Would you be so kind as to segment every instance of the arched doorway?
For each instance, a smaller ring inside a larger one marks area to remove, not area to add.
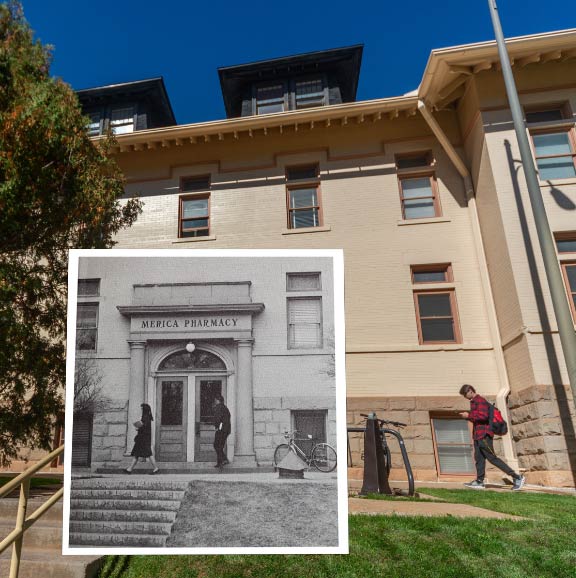
[[[156,426],[156,457],[160,462],[215,461],[215,456],[212,445],[214,436],[213,417],[214,398],[218,394],[227,397],[227,379],[226,366],[222,359],[213,353],[201,349],[197,349],[191,353],[181,350],[170,354],[160,362],[157,373],[156,406],[157,421]]]

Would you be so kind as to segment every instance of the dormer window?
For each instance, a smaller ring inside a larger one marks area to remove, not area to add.
[[[313,79],[297,80],[295,83],[295,109],[301,109],[322,106],[324,106],[327,102],[325,86],[322,78],[311,78]]]
[[[256,87],[256,114],[260,115],[273,113],[282,112],[286,109],[285,88],[284,83],[274,83]]]
[[[88,128],[89,136],[97,136],[102,134],[101,120],[101,115],[100,111],[96,111],[88,114],[89,119],[89,123]]]
[[[110,123],[111,130],[115,134],[122,134],[134,132],[134,108],[130,106],[130,107],[115,108],[111,110]]]

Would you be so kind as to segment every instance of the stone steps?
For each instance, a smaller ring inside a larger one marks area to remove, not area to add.
[[[172,522],[140,521],[139,516],[137,521],[133,520],[74,520],[69,522],[69,530],[71,533],[120,534],[155,535],[169,535],[171,530]]]
[[[96,489],[76,488],[70,494],[76,499],[80,499],[85,500],[89,499],[98,500],[115,500],[119,501],[124,500],[181,500],[184,495],[184,491],[175,491],[169,490],[165,491],[152,489],[151,490],[141,489],[108,489],[104,487]]]
[[[62,540],[62,521],[56,521],[52,520],[46,521],[39,520],[25,532],[24,536],[23,545],[23,549],[40,549],[61,548]],[[10,520],[6,519],[0,519],[0,539],[4,538],[14,530],[16,517]]]
[[[65,556],[61,555],[62,541],[62,517],[63,513],[62,502],[59,502],[49,510],[32,526],[25,532],[19,574],[19,578],[95,578],[103,559],[99,556]],[[0,502],[0,540],[14,530],[18,505],[18,499],[3,498]],[[9,576],[12,546],[0,555],[0,576],[5,577]],[[27,511],[28,515],[32,514],[43,502],[39,500],[30,500]]]
[[[60,552],[49,549],[44,550],[40,549],[31,550],[27,548],[23,550],[19,573],[19,578],[95,578],[104,560],[101,556],[63,556]],[[0,556],[0,576],[8,578],[10,570],[11,547]]]
[[[71,512],[77,510],[93,510],[97,509],[106,510],[119,510],[142,511],[146,510],[155,511],[178,511],[180,504],[180,500],[131,500],[127,499],[119,500],[114,499],[100,500],[96,502],[93,498],[81,499],[77,499],[72,497],[70,501],[70,506]]]
[[[97,478],[73,480],[71,486],[69,541],[71,547],[164,547],[169,536],[181,502],[189,485],[187,481],[177,481],[155,478],[136,478],[126,476],[121,478]]]
[[[147,548],[160,548],[165,547],[168,536],[162,535],[123,534],[117,534],[95,535],[91,533],[69,533],[70,548],[79,547],[93,548],[104,547],[115,547],[120,548],[124,547]]]
[[[70,512],[70,521],[129,521],[134,519],[134,510],[109,509],[109,510],[76,509]],[[176,510],[165,510],[143,511],[140,510],[138,514],[138,521],[143,522],[159,522],[174,523],[177,514]]]

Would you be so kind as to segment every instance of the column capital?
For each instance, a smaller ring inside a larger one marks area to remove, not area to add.
[[[239,339],[234,339],[238,346],[243,346],[245,347],[252,346],[254,342],[254,338],[237,338]]]
[[[127,340],[128,343],[130,347],[130,349],[144,349],[146,345],[147,341],[137,340]]]

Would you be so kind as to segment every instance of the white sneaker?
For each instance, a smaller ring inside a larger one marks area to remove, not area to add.
[[[522,488],[525,484],[525,476],[521,475],[519,477],[514,479],[514,484],[512,488],[513,491],[517,491],[522,489]]]
[[[475,480],[471,482],[464,483],[464,486],[473,489],[485,489],[485,485],[483,481]]]

